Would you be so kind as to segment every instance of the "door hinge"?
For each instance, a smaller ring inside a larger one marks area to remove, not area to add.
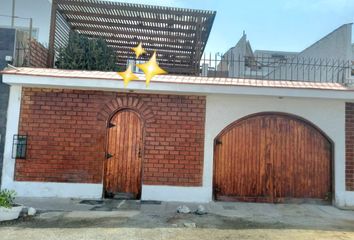
[[[112,158],[114,156],[112,154],[108,153],[106,153],[106,159]]]
[[[111,128],[116,126],[116,125],[110,122],[108,125],[108,128]]]
[[[215,142],[216,145],[221,145],[222,143],[223,142],[218,139],[216,139]]]

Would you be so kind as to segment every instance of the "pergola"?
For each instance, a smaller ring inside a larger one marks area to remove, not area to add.
[[[63,46],[67,43],[69,34],[72,30],[92,38],[97,38],[101,37],[105,39],[109,46],[115,49],[117,53],[119,66],[126,66],[128,59],[135,59],[134,53],[130,49],[142,41],[144,47],[148,52],[157,51],[159,64],[170,73],[181,74],[198,74],[200,61],[212,27],[216,13],[215,11],[197,10],[169,7],[114,2],[94,0],[53,0],[49,49],[48,65],[53,67],[55,52],[58,48]],[[147,59],[150,55],[146,54],[143,59]]]

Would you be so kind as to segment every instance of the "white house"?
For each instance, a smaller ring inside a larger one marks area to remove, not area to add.
[[[341,208],[354,207],[354,140],[354,90],[342,84],[293,81],[275,81],[229,78],[216,78],[168,75],[155,77],[147,89],[142,75],[138,75],[141,80],[132,82],[125,89],[122,79],[114,72],[99,72],[20,68],[2,71],[4,82],[10,85],[10,98],[7,116],[7,125],[2,182],[2,188],[16,189],[18,196],[51,197],[100,198],[108,192],[132,193],[135,198],[147,200],[206,202],[214,200],[229,201],[285,202],[304,199],[329,201]]]

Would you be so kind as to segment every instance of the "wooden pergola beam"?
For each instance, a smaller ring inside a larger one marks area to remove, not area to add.
[[[177,33],[190,34],[192,35],[195,34],[195,30],[192,30],[180,28],[173,28],[161,29],[161,27],[151,26],[147,26],[142,23],[142,24],[135,25],[122,23],[111,22],[95,20],[75,19],[71,19],[70,21],[73,25],[82,24],[88,25],[90,24],[98,26],[102,26],[107,27],[107,26],[116,27],[118,26],[124,28],[128,28],[133,29],[137,31],[147,31],[145,30],[154,31],[175,32]]]
[[[57,13],[60,19],[65,19],[66,23],[60,22],[60,26],[68,25],[71,30],[79,33],[85,35],[90,38],[102,38],[106,40],[108,46],[112,47],[121,57],[118,61],[121,66],[125,65],[127,60],[133,56],[131,48],[136,46],[140,42],[144,43],[144,48],[150,52],[154,50],[158,52],[159,63],[170,71],[190,74],[199,72],[199,62],[209,36],[216,12],[212,11],[197,10],[177,8],[113,2],[109,1],[93,0],[52,0],[55,7],[51,10]],[[68,40],[66,35],[64,40],[62,35],[53,33],[50,43],[53,43],[50,47],[51,52],[50,57],[53,65],[54,52],[54,42],[61,46]],[[60,30],[55,30],[55,14],[52,14],[51,25],[51,32]],[[142,58],[150,56],[147,55]],[[179,69],[175,71],[172,69]]]
[[[195,37],[193,36],[184,36],[168,35],[145,31],[146,32],[137,32],[130,30],[117,29],[117,27],[113,28],[103,28],[92,23],[90,27],[86,26],[81,26],[73,24],[71,24],[73,28],[74,31],[78,30],[79,31],[86,31],[102,33],[109,34],[114,34],[125,35],[126,37],[130,36],[137,37],[143,36],[149,38],[154,38],[167,39],[172,42],[181,41],[195,41]]]
[[[91,17],[100,18],[105,19],[103,18],[110,19],[119,20],[123,22],[132,22],[132,24],[146,23],[147,24],[157,24],[161,25],[163,24],[167,25],[163,27],[166,27],[175,25],[179,25],[183,26],[188,27],[195,30],[195,21],[185,21],[170,19],[165,19],[149,18],[138,16],[137,17],[133,16],[129,16],[113,15],[104,13],[84,12],[86,11],[81,12],[77,11],[63,9],[59,9],[60,13],[65,15],[68,16],[76,16],[88,18]],[[71,17],[68,18],[71,19]],[[171,29],[173,29],[172,26]]]
[[[189,43],[183,43],[164,41],[153,40],[140,38],[132,39],[128,37],[124,36],[116,36],[113,34],[109,33],[107,33],[111,35],[105,36],[104,36],[99,33],[106,33],[103,31],[104,32],[97,31],[93,32],[89,31],[79,30],[79,33],[89,37],[96,38],[97,38],[101,37],[108,40],[117,40],[117,41],[121,40],[127,42],[132,42],[137,43],[142,42],[145,44],[149,44],[150,46],[154,46],[161,45],[162,47],[167,46],[172,46],[176,48],[180,47],[182,50],[184,46],[194,50],[194,45]]]
[[[73,6],[85,7],[98,8],[109,10],[113,9],[123,11],[134,11],[150,13],[152,11],[156,13],[162,14],[166,14],[168,10],[169,14],[184,16],[195,17],[205,16],[207,14],[212,14],[214,11],[188,9],[184,8],[174,8],[159,6],[148,5],[138,4],[131,4],[116,2],[105,2],[86,0],[58,0],[58,3],[62,5]]]

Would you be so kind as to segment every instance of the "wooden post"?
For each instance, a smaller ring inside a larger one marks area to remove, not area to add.
[[[201,25],[202,20],[200,16],[197,17],[196,34],[196,43],[195,48],[196,46],[195,57],[195,65],[194,67],[195,71],[195,75],[198,76],[199,76],[200,60],[201,49],[200,49],[202,45],[201,43],[202,37],[202,23]]]
[[[57,12],[58,0],[53,0],[52,2],[51,17],[50,30],[49,43],[48,56],[47,63],[47,67],[51,68],[54,67],[55,48],[54,43],[55,45],[56,23],[56,16]]]

